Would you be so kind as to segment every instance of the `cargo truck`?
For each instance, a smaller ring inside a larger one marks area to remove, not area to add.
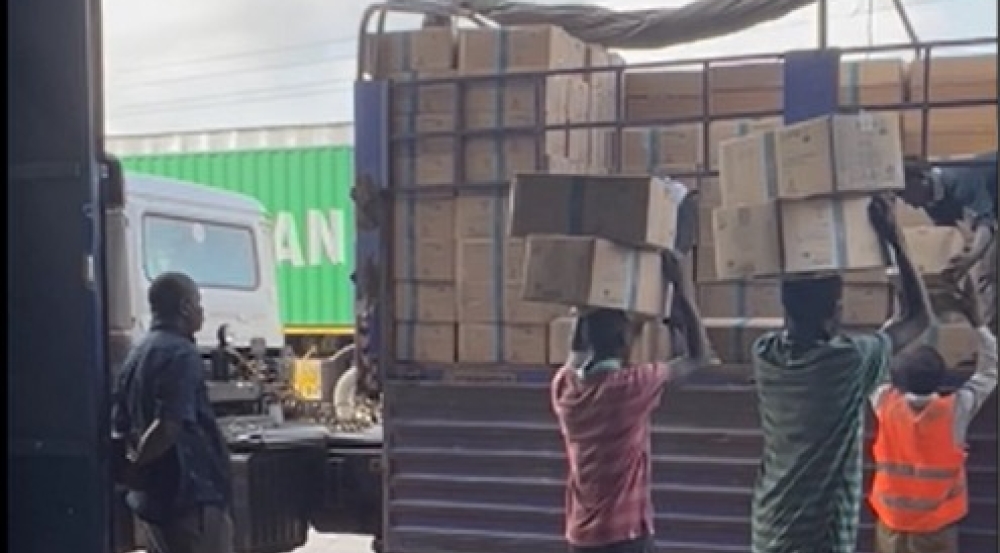
[[[433,27],[407,32],[381,33],[388,13],[421,11],[394,3],[373,8],[362,25],[363,58],[355,91],[357,254],[359,319],[379,334],[358,364],[365,371],[377,371],[384,400],[385,549],[394,553],[561,551],[566,459],[546,387],[559,356],[544,358],[532,337],[547,330],[536,320],[527,322],[507,276],[512,242],[507,238],[504,201],[513,172],[606,170],[663,173],[687,181],[708,203],[718,171],[714,155],[721,137],[846,109],[889,111],[902,115],[906,153],[946,157],[995,148],[996,89],[989,79],[955,77],[953,64],[942,60],[950,48],[979,47],[995,52],[982,58],[995,65],[996,37],[975,40],[664,62],[628,66],[554,29],[540,26],[493,28],[472,14],[473,25],[456,32],[446,26],[452,14],[432,14]],[[713,281],[711,243],[700,243],[693,258],[702,301],[740,312],[716,314],[710,336],[724,363],[668,394],[655,416],[652,459],[658,547],[684,553],[745,553],[748,549],[751,493],[762,445],[751,369],[746,360],[753,335],[781,326],[780,311],[755,321],[738,289]],[[997,543],[996,401],[994,397],[972,427],[969,442],[970,515],[963,524],[963,551],[992,551]],[[559,154],[572,156],[576,139],[591,144],[591,159],[559,166]],[[860,551],[871,551],[871,517],[863,515]],[[970,115],[961,141],[949,141],[956,119]],[[913,63],[878,59],[869,65],[853,61],[914,53]],[[583,90],[585,107],[564,105],[576,88]],[[451,293],[458,313],[437,309]],[[492,306],[486,318],[472,314],[472,304]],[[564,337],[553,330],[547,337],[551,352]],[[517,363],[510,358],[515,351],[541,362]],[[968,365],[956,366],[955,383],[968,376]],[[883,302],[875,324],[885,320],[892,305]],[[933,80],[934,71],[951,74],[950,79]],[[487,253],[476,258],[474,243]],[[862,298],[851,306],[870,307]],[[509,9],[531,11],[524,3]],[[440,265],[455,263],[453,273]]]

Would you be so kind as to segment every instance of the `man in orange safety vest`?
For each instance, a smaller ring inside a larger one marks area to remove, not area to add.
[[[966,455],[965,444],[968,425],[997,385],[997,345],[995,336],[981,320],[977,299],[970,293],[961,298],[957,306],[977,330],[979,337],[978,365],[974,375],[952,394],[942,395],[937,393],[947,368],[940,354],[930,346],[921,346],[901,354],[894,359],[893,383],[880,386],[870,398],[879,424],[872,452],[876,470],[869,499],[877,519],[876,538],[876,553],[958,553],[958,523],[968,512],[965,463]]]

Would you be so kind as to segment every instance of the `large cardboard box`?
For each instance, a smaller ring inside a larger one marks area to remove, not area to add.
[[[395,233],[393,275],[395,279],[409,282],[420,281],[436,281],[453,282],[455,278],[455,249],[453,241],[455,214],[455,199],[448,195],[428,197],[402,195],[396,199],[394,207],[394,229]]]
[[[447,185],[455,183],[455,140],[448,138],[434,138],[401,140],[392,147],[391,177],[398,188]]]
[[[947,108],[933,108],[925,114],[916,110],[906,111],[903,116],[904,140],[904,151],[906,155],[931,158],[960,157],[997,150],[998,121],[996,105]],[[923,134],[925,125],[927,129],[927,148],[925,157],[923,150]]]
[[[659,72],[627,72],[624,77],[625,118],[629,122],[652,124],[665,124],[671,120],[698,117],[705,113],[707,106],[705,99],[705,81],[701,71],[663,71]]]
[[[930,78],[928,83],[926,78],[927,70],[924,59],[915,59],[910,66],[910,100],[921,101],[925,98],[925,84],[929,89],[929,101],[936,102],[971,100],[997,100],[997,54],[956,57],[931,57],[929,70]]]
[[[943,273],[952,257],[961,253],[967,243],[962,233],[958,228],[937,226],[921,226],[919,227],[910,227],[902,229],[905,243],[912,263],[928,285],[933,286],[943,284],[942,279]]]
[[[720,161],[720,147],[722,143],[735,138],[747,136],[762,132],[774,130],[780,127],[782,123],[781,119],[776,117],[756,119],[734,119],[713,121],[709,127],[709,147],[708,158],[709,166],[713,169],[718,169]]]
[[[715,236],[716,270],[719,278],[725,280],[740,280],[753,277],[783,274],[867,270],[885,267],[886,262],[883,245],[871,225],[868,214],[869,197],[864,196],[837,198],[821,198],[743,206],[718,208],[712,213]]]
[[[500,362],[518,365],[546,365],[548,358],[548,325],[522,325],[469,323],[460,325],[458,329],[458,360],[463,363],[496,363]]]
[[[622,130],[622,172],[629,174],[639,174],[662,175],[679,170],[692,171],[702,162],[702,134],[700,125],[689,124],[659,127],[629,128]]]
[[[900,125],[898,115],[878,113],[863,113],[856,115],[837,115],[820,118],[784,127],[773,132],[762,132],[723,142],[720,148],[720,179],[725,205],[740,205],[758,203],[768,199],[799,199],[848,192],[867,192],[903,189],[904,181]]]
[[[867,283],[845,282],[843,289],[841,321],[844,325],[854,327],[877,327],[882,325],[892,316],[894,309],[894,296],[893,289],[888,283]]]
[[[510,235],[520,237],[536,234],[554,234],[594,236],[630,245],[669,249],[674,245],[677,221],[677,209],[687,192],[686,187],[675,181],[639,176],[560,175],[533,173],[517,175],[512,184]]]
[[[906,67],[902,59],[874,59],[870,60],[857,60],[843,62],[840,67],[840,106],[850,108],[878,107],[898,104],[906,100],[905,71]]]
[[[550,69],[583,68],[586,62],[586,44],[572,37],[559,27],[547,25],[525,25],[509,27],[465,29],[459,31],[458,69],[463,74],[504,73],[532,71],[542,71]]]
[[[715,354],[721,362],[729,364],[742,363],[747,363],[752,361],[751,349],[754,342],[764,334],[780,330],[783,326],[783,318],[722,318],[708,317],[703,319],[710,344]]]
[[[698,304],[702,317],[721,318],[771,318],[783,316],[778,285],[774,282],[734,281],[736,282],[698,283],[697,288]]]
[[[406,322],[451,323],[456,322],[456,288],[454,283],[446,282],[397,282],[395,286],[395,320]]]
[[[709,68],[709,97],[711,114],[718,116],[735,116],[766,112],[776,112],[781,110],[783,99],[783,66],[778,63],[751,63],[749,64],[714,66]]]
[[[969,368],[975,364],[979,346],[979,338],[976,330],[971,327],[966,321],[956,322],[940,323],[932,327],[920,342],[935,348],[941,354],[949,368],[956,368],[962,366]]]
[[[401,322],[396,324],[396,359],[407,362],[450,363],[454,363],[456,359],[456,325],[451,323]]]
[[[545,154],[546,151],[562,151],[566,146],[566,135],[553,135],[548,133],[542,138],[531,135],[477,136],[467,138],[464,143],[464,174],[456,181],[468,186],[484,185],[490,187],[506,184],[518,173],[540,172],[551,173],[586,173],[587,167],[583,164],[569,160],[564,156]]]
[[[665,303],[660,254],[654,251],[640,250],[616,244],[599,238],[544,235],[531,235],[527,240],[525,280],[522,300],[544,302],[572,306],[584,306],[617,309],[654,317],[661,316]]]
[[[366,71],[372,73],[375,77],[382,78],[413,72],[428,75],[446,73],[455,68],[455,38],[451,28],[428,28],[412,31],[399,31],[387,32],[377,35],[368,35],[364,42]]]

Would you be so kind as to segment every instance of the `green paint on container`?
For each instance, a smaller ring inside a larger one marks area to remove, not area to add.
[[[273,220],[282,320],[288,333],[329,333],[342,332],[353,327],[353,288],[349,278],[354,266],[355,221],[350,192],[353,180],[353,149],[347,145],[296,149],[168,154],[124,157],[121,161],[128,170],[184,180],[233,191],[255,197],[265,205]]]

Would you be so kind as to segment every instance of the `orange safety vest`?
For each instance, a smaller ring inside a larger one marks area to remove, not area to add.
[[[869,500],[878,519],[888,528],[901,532],[925,533],[939,530],[962,519],[967,514],[968,504],[965,467],[965,449],[955,444],[953,429],[954,417],[954,396],[936,396],[921,410],[914,410],[900,392],[893,390],[885,395],[876,411],[879,424],[873,450],[876,471]]]

